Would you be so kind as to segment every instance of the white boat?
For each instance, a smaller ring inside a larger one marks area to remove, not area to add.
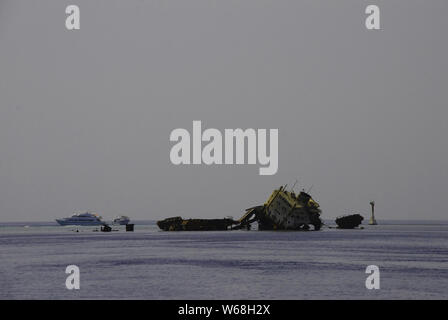
[[[95,213],[89,212],[88,211],[83,213],[74,214],[70,217],[60,219],[56,219],[56,220],[60,225],[64,226],[68,225],[89,226],[105,225],[105,222],[102,221],[102,217]]]
[[[129,224],[130,220],[131,219],[127,216],[116,216],[118,217],[114,218],[113,223],[115,225],[125,225]]]

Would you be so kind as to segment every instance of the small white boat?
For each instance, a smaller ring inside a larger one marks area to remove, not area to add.
[[[113,223],[115,225],[125,225],[129,224],[130,220],[131,219],[127,216],[116,216],[118,217],[114,218]]]
[[[102,225],[106,224],[102,221],[102,217],[96,214],[97,213],[88,212],[89,211],[82,213],[74,214],[70,217],[60,219],[56,219],[56,220],[60,225],[65,226],[69,225],[88,226],[93,226]]]

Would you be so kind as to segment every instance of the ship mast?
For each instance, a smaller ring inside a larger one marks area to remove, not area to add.
[[[294,188],[298,182],[298,180],[296,179],[291,189],[291,192],[295,191],[294,190]]]

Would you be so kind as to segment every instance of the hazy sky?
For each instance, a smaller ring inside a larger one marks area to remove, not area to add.
[[[375,200],[378,219],[447,219],[448,172],[448,4],[446,0],[361,1],[237,0],[151,0],[41,1],[0,0],[0,221],[50,220],[71,215],[73,210],[92,209],[109,218],[124,213],[135,219],[154,219],[180,215],[184,217],[239,217],[244,209],[264,202],[274,188],[298,179],[301,187],[314,185],[311,194],[321,204],[324,219],[335,217],[350,209],[370,213],[369,201]],[[228,166],[173,166],[170,161],[170,132],[177,127],[191,130],[193,120],[202,120],[204,128],[279,128],[279,170],[275,176],[258,176],[258,165]],[[381,10],[381,31],[368,31],[364,26],[366,4],[378,4]],[[65,27],[65,6],[78,4],[81,11],[81,31],[68,31]]]

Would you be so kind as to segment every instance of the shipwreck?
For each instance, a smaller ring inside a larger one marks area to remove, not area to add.
[[[319,205],[308,193],[303,190],[296,195],[293,190],[287,191],[286,186],[282,186],[278,189],[274,190],[270,196],[264,204],[247,209],[243,216],[236,221],[231,218],[217,219],[184,219],[181,217],[173,217],[158,221],[157,224],[160,229],[166,231],[198,231],[221,230],[250,229],[252,224],[256,222],[258,225],[258,230],[312,230],[320,230],[322,223],[320,218],[321,210]]]
[[[357,227],[361,224],[364,219],[363,215],[357,214],[352,214],[350,215],[346,215],[338,217],[335,221],[339,229],[353,229]]]

